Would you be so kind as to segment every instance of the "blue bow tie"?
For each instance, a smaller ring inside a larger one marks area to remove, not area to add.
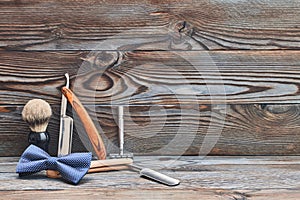
[[[21,157],[17,166],[16,171],[21,176],[22,176],[38,172],[44,170],[55,170],[59,172],[63,179],[74,184],[78,183],[88,171],[91,163],[92,155],[91,153],[73,153],[66,156],[58,157],[52,157],[42,149],[34,145],[30,145],[23,153]]]

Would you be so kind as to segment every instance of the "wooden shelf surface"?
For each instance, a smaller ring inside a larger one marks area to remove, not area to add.
[[[139,177],[138,173],[131,171],[120,171],[96,173],[86,175],[77,186],[68,184],[59,179],[50,179],[46,177],[44,171],[26,178],[19,178],[15,171],[18,157],[1,157],[0,160],[0,191],[1,199],[43,199],[83,199],[81,198],[121,199],[229,199],[300,199],[300,156],[270,156],[266,157],[256,156],[240,157],[236,156],[216,157],[208,156],[210,157],[186,156],[182,157],[158,156],[139,156],[134,159],[136,164],[145,167],[149,167],[173,177],[181,180],[181,185],[174,187],[170,187]]]

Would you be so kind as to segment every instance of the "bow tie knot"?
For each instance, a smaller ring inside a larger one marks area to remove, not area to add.
[[[61,175],[63,179],[72,183],[77,184],[87,172],[89,169],[92,157],[92,153],[73,153],[65,156],[59,157],[52,157],[46,152],[42,149],[34,145],[30,145],[23,153],[21,157],[17,166],[16,172],[21,176],[30,174],[38,172],[44,170],[54,170],[58,171]]]

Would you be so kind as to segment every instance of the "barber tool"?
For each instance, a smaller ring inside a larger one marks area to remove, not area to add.
[[[93,152],[94,151],[99,160],[102,160],[106,159],[106,151],[103,140],[102,139],[92,120],[84,107],[76,96],[69,88],[65,87],[62,87],[62,92],[72,106],[74,110],[75,110],[83,125],[85,129],[91,143],[93,147],[93,149],[88,149],[88,150]],[[85,147],[89,146],[91,145],[85,145],[87,146]]]
[[[63,179],[74,184],[78,184],[79,182],[87,172],[89,169],[91,164],[92,154],[90,153],[76,153],[70,154],[66,156],[56,157],[52,157],[46,152],[42,149],[34,145],[30,145],[23,153],[17,165],[16,170],[20,177],[28,175],[44,170],[53,170],[58,171]]]
[[[89,116],[87,112],[79,100],[73,92],[69,89],[63,86],[62,91],[62,92],[66,97],[71,104],[81,120],[89,137],[91,144],[92,142],[93,149],[90,149],[90,145],[86,144],[85,145],[89,151],[95,151],[99,159],[102,155],[102,157],[104,160],[103,155],[107,156],[106,155],[106,152],[104,144],[93,122]],[[160,173],[150,169],[146,168],[141,168],[135,165],[131,164],[126,164],[124,169],[128,168],[131,169],[139,170],[140,175],[143,176],[147,177],[151,179],[169,186],[175,186],[179,184],[180,182],[179,180],[172,178]],[[124,124],[123,119],[123,109],[119,110],[119,121],[122,123],[118,123],[122,125]],[[123,135],[121,139],[120,145],[123,145],[124,139],[123,131],[120,131]],[[120,150],[120,154],[123,154],[123,149],[121,146]],[[82,140],[83,144],[87,141]],[[123,126],[119,129],[123,130]]]
[[[130,167],[130,168],[139,172],[140,176],[144,176],[169,186],[175,186],[179,184],[180,182],[179,180],[172,178],[153,170],[148,168],[142,168],[136,165],[132,164],[128,166]],[[118,112],[119,140],[119,154],[110,154],[109,156],[112,158],[133,158],[133,154],[132,153],[128,153],[124,154],[124,107],[122,106],[118,106]]]
[[[153,180],[169,186],[175,186],[180,184],[180,181],[177,179],[175,179],[164,174],[158,172],[154,170],[147,168],[142,168],[136,165],[130,164],[132,165],[128,165],[134,170],[137,170],[139,172],[140,176],[143,176],[149,178]]]
[[[50,138],[48,133],[47,130],[46,131],[52,112],[50,105],[45,101],[41,99],[33,99],[29,101],[28,101],[26,105],[24,107],[22,113],[22,119],[28,124],[31,131],[28,136],[28,140],[29,144],[33,144],[41,148],[47,152],[48,152],[48,147]]]
[[[58,156],[63,156],[69,154],[71,151],[72,138],[73,124],[73,119],[66,115],[67,104],[67,100],[69,100],[74,109],[77,113],[82,121],[86,131],[89,137],[94,138],[93,140],[96,140],[96,143],[94,144],[94,148],[97,153],[98,158],[103,160],[92,161],[91,166],[88,172],[91,173],[116,170],[129,169],[125,164],[130,164],[134,161],[131,159],[124,159],[104,160],[106,157],[106,152],[104,144],[97,130],[89,116],[87,112],[78,99],[69,89],[69,77],[68,73],[65,74],[66,80],[66,85],[64,88],[69,92],[67,96],[63,95],[62,100],[61,106],[60,127],[58,147]],[[57,171],[51,170],[47,170],[47,176],[50,178],[59,178],[61,174]]]
[[[67,107],[67,101],[66,97],[62,94],[61,104],[60,121],[59,137],[58,142],[58,148],[57,153],[58,157],[59,157],[70,154],[71,152],[72,141],[73,127],[73,119],[69,116],[66,115]],[[52,178],[56,178],[60,177],[59,173],[58,171],[50,170],[51,169],[47,170],[47,177]],[[67,73],[65,74],[66,82],[66,88],[69,88],[69,74]]]
[[[119,145],[119,154],[110,154],[109,157],[112,158],[133,158],[133,154],[132,153],[128,153],[124,154],[124,107],[122,106],[118,106],[118,125]]]
[[[98,160],[93,160],[91,163],[90,169],[89,169],[88,173],[102,172],[109,171],[121,170],[128,169],[127,165],[132,164],[133,162],[133,160],[129,158],[119,158],[121,159],[116,159]]]
[[[130,168],[139,172],[140,176],[144,176],[151,179],[169,186],[175,186],[179,184],[180,182],[179,180],[175,179],[160,173],[151,169],[147,168],[142,168],[136,165],[132,164],[127,166],[131,167]],[[110,154],[111,159],[112,158],[133,158],[133,154],[132,153],[128,154],[124,154],[124,107],[122,106],[118,106],[118,115],[119,135],[119,154]]]
[[[73,119],[70,117],[66,115],[67,105],[67,100],[65,96],[63,94],[62,96],[61,104],[60,123],[59,137],[58,144],[58,156],[61,156],[66,155],[71,153],[72,138],[73,128]],[[69,77],[68,73],[65,74],[66,80],[66,88],[69,88]]]

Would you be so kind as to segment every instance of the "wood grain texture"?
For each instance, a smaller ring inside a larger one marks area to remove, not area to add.
[[[155,107],[147,106],[125,107],[125,114],[124,119],[125,129],[125,149],[131,152],[151,155],[155,154],[170,155],[193,155],[210,153],[216,155],[299,155],[299,135],[297,131],[299,127],[299,105],[266,105],[250,104],[248,105],[229,105],[225,107],[218,105],[183,106],[179,107],[175,106]],[[104,133],[108,130],[117,130],[115,123],[117,119],[116,111],[110,111],[110,108],[97,107],[95,112]],[[114,116],[113,120],[110,116]]]
[[[211,155],[300,155],[299,139],[300,109],[298,104],[271,105],[263,104],[248,104],[246,105],[228,105],[224,107],[222,105],[176,106],[136,106],[124,107],[125,141],[125,150],[141,155],[202,155],[208,153]],[[21,106],[17,107],[3,107],[2,110],[9,110],[5,113],[0,113],[0,135],[1,139],[0,152],[0,156],[19,156],[27,145],[27,136],[29,129],[26,124],[21,121]],[[96,124],[97,128],[102,135],[108,154],[118,152],[118,142],[117,107],[100,106],[94,107],[88,105],[87,109],[90,115]],[[59,126],[59,106],[53,107],[54,115],[49,124],[48,130],[51,138],[49,148],[51,154],[55,155],[57,151],[57,145]],[[75,129],[73,140],[73,152],[77,152],[86,151],[82,144],[78,134],[84,135],[85,131],[78,117],[69,110],[68,114],[74,117]]]
[[[300,194],[298,190],[273,190],[251,191],[234,191],[234,192],[226,190],[209,190],[201,188],[192,190],[188,189],[184,190],[171,189],[164,189],[152,190],[146,189],[142,190],[133,190],[135,189],[127,190],[120,189],[116,190],[108,190],[96,188],[91,189],[77,189],[61,190],[43,191],[39,190],[23,191],[0,191],[1,196],[14,200],[22,199],[27,200],[31,200],[33,195],[34,197],[41,199],[68,198],[69,199],[80,200],[87,197],[98,198],[104,198],[108,200],[119,199],[121,198],[125,200],[145,200],[154,199],[169,200],[170,198],[183,199],[193,199],[218,200],[236,200],[234,199],[243,200],[265,200],[274,199],[297,200],[300,198]],[[247,192],[246,194],[242,192]]]
[[[60,89],[64,84],[65,79],[63,77],[65,72],[68,72],[73,75],[77,73],[78,65],[81,62],[80,57],[83,55],[79,52],[36,52],[32,53],[16,52],[10,52],[0,51],[1,59],[1,104],[24,104],[32,98],[41,98],[46,100],[51,104],[55,102],[58,104],[61,98]]]
[[[100,104],[150,105],[155,104],[168,105],[189,104],[202,103],[207,104],[216,103],[220,104],[233,103],[253,103],[274,102],[286,103],[290,102],[295,103],[299,103],[299,83],[298,70],[299,65],[298,55],[299,51],[294,51],[298,58],[294,59],[287,59],[294,53],[285,51],[277,52],[256,52],[243,51],[236,54],[236,52],[202,52],[196,51],[150,52],[137,52],[135,51],[121,54],[102,52],[89,54],[80,69],[85,75],[76,79],[73,89],[81,95],[82,101],[87,102],[94,100],[93,103]],[[98,61],[110,59],[111,64],[103,69],[103,65]],[[287,54],[287,57],[282,57],[282,53]],[[86,73],[91,67],[95,68]],[[271,65],[267,60],[271,61]]]
[[[174,187],[168,187],[146,179],[142,178],[135,172],[125,170],[113,172],[87,174],[76,188],[72,185],[67,184],[59,179],[50,179],[46,177],[44,172],[26,178],[18,178],[15,172],[15,168],[18,158],[0,158],[0,179],[1,183],[0,188],[2,197],[6,199],[32,199],[33,195],[40,199],[66,198],[79,199],[89,197],[93,198],[98,197],[102,199],[114,199],[118,198],[127,199],[210,199],[222,199],[226,200],[239,199],[247,200],[258,199],[299,199],[299,175],[300,157],[282,157],[278,156],[272,157],[206,157],[202,158],[193,156],[173,157],[135,157],[135,163],[141,166],[152,168],[170,176],[181,180],[181,185]]]
[[[210,50],[231,49],[299,49],[300,43],[299,33],[300,29],[299,23],[300,19],[300,3],[296,0],[285,1],[275,0],[234,1],[228,0],[202,0],[194,1],[190,0],[178,1],[167,0],[162,2],[150,0],[142,2],[138,0],[131,1],[127,0],[100,1],[88,0],[79,2],[69,1],[49,0],[45,1],[37,0],[15,1],[9,0],[1,2],[0,37],[0,45],[3,49],[24,50],[84,50],[104,49],[99,44],[107,39],[114,38],[133,43],[138,41],[140,49],[173,49],[170,43],[174,43],[174,36],[178,39],[179,35],[186,36],[194,41],[195,46],[185,46],[185,50],[198,49]],[[118,44],[112,44],[112,49],[118,49]],[[132,49],[132,45],[124,49]]]
[[[141,51],[123,52],[117,51],[107,52],[103,51],[97,52],[81,52],[77,51],[67,52],[18,52],[0,51],[0,77],[0,105],[22,105],[32,98],[43,98],[51,104],[59,104],[61,96],[60,88],[64,85],[64,73],[69,72],[71,79],[71,88],[84,104],[109,105],[123,104],[128,105],[158,105],[201,104],[227,104],[268,103],[299,103],[300,51],[218,51],[214,52],[186,51],[173,51],[169,52],[155,51]]]

